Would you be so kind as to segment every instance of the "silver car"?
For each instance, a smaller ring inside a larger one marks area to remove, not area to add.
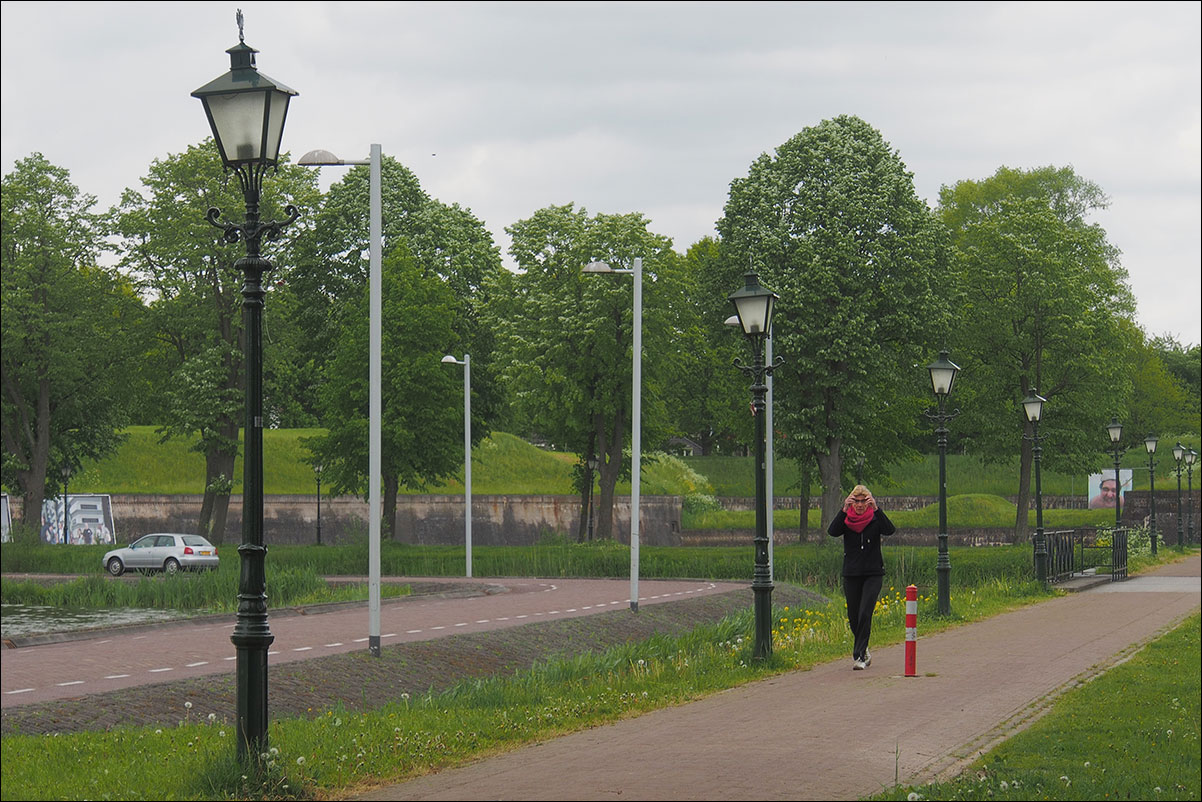
[[[182,570],[217,569],[219,562],[217,548],[200,535],[155,533],[144,536],[128,546],[107,552],[103,559],[103,566],[112,576],[120,576],[127,570],[156,571],[160,570],[171,576]]]

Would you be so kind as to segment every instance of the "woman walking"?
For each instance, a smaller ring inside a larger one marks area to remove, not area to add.
[[[828,528],[829,536],[843,538],[844,556],[842,569],[848,620],[854,640],[853,649],[853,670],[864,670],[871,664],[871,656],[868,649],[873,611],[883,585],[884,566],[880,538],[894,534],[896,527],[878,507],[869,490],[864,485],[857,485],[845,500],[843,508]]]

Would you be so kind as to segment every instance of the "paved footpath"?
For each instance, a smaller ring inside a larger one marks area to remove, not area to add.
[[[769,679],[690,703],[564,737],[365,794],[358,799],[537,800],[856,799],[899,783],[916,784],[954,773],[984,751],[1040,715],[1062,691],[1111,667],[1200,607],[1200,558],[1196,551],[1184,561],[1120,583],[1108,583],[926,638],[919,619],[918,678],[904,678],[903,644],[873,650],[873,665],[866,671],[852,672],[850,658]],[[969,601],[953,598],[953,608]]]

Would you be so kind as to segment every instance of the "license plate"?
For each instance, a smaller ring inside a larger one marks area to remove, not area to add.
[[[207,550],[202,550],[198,553],[202,556],[210,556],[211,552]]]

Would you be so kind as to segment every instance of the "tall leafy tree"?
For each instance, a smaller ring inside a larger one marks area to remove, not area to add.
[[[676,315],[675,330],[668,346],[673,350],[664,356],[667,378],[664,391],[670,420],[675,430],[699,444],[704,455],[711,454],[723,442],[729,447],[739,435],[745,434],[748,397],[745,378],[731,368],[734,358],[744,355],[744,346],[725,323],[732,311],[726,296],[738,285],[722,283],[720,243],[715,239],[707,237],[692,245],[680,261],[681,290],[674,296],[686,301]]]
[[[461,398],[461,375],[440,362],[443,356],[463,347],[456,319],[462,312],[450,284],[440,276],[425,273],[402,242],[392,246],[382,264],[382,390],[381,455],[383,532],[388,539],[396,534],[397,495],[401,488],[420,489],[430,482],[452,475],[463,465],[462,416],[454,400]],[[331,479],[331,492],[365,493],[370,483],[367,456],[369,448],[368,289],[364,286],[347,306],[341,334],[326,369],[321,394],[323,416],[329,433],[308,444],[324,465],[323,478]],[[485,434],[484,425],[472,426],[477,443]],[[484,423],[473,404],[474,423]]]
[[[632,366],[633,310],[631,281],[615,276],[582,274],[583,266],[598,259],[617,267],[631,267],[636,256],[643,259],[644,278],[642,431],[646,442],[654,442],[664,430],[663,371],[677,316],[670,312],[681,284],[673,279],[678,261],[666,238],[649,232],[642,214],[592,215],[571,205],[546,207],[507,229],[514,240],[510,251],[522,272],[505,282],[509,294],[499,295],[489,309],[489,321],[498,334],[505,365],[504,378],[518,420],[581,455],[582,460],[597,456],[600,487],[597,505],[596,537],[613,537],[613,505],[616,482],[629,467],[626,455],[632,418]]]
[[[422,188],[416,175],[397,160],[385,155],[380,166],[384,247],[389,250],[401,240],[416,265],[427,276],[439,276],[457,299],[455,320],[461,348],[472,354],[473,412],[478,405],[483,421],[491,421],[502,411],[492,364],[492,332],[480,325],[480,310],[488,301],[493,279],[503,270],[499,251],[485,225],[467,209],[432,198]],[[369,279],[370,171],[365,165],[351,168],[323,197],[312,228],[299,245],[298,268],[288,274],[284,290],[298,326],[297,352],[303,356],[294,366],[292,378],[302,395],[318,398],[327,359],[343,335],[346,307],[356,304]]]
[[[960,291],[955,335],[956,355],[964,370],[956,391],[965,413],[961,421],[972,448],[985,459],[1000,460],[1021,452],[1016,531],[1026,533],[1032,456],[1031,428],[1019,403],[1033,389],[1048,399],[1039,433],[1046,438],[1043,453],[1047,466],[1069,471],[1096,468],[1100,459],[1099,434],[1112,414],[1126,405],[1133,349],[1138,343],[1138,332],[1131,323],[1134,306],[1117,250],[1108,242],[1104,228],[1088,219],[1091,212],[1108,205],[1101,188],[1067,168],[1044,167],[1026,171],[1002,167],[989,179],[962,181],[941,191],[939,209],[953,239],[955,282]]]
[[[904,435],[914,429],[918,409],[925,401],[915,364],[923,361],[944,325],[944,310],[937,284],[946,266],[946,241],[937,219],[915,192],[911,173],[878,131],[856,116],[839,116],[805,129],[770,153],[755,159],[746,177],[734,179],[718,229],[726,255],[724,282],[732,290],[740,286],[739,276],[751,266],[760,274],[761,283],[779,293],[773,335],[775,354],[786,360],[774,375],[774,421],[782,436],[776,452],[816,467],[822,487],[822,520],[831,521],[840,508],[847,453],[868,454],[870,465],[902,459],[913,453]]]
[[[230,219],[242,219],[245,204],[237,182],[225,174],[215,146],[210,139],[152,163],[139,189],[126,189],[119,205],[110,214],[112,231],[118,236],[122,267],[136,277],[143,292],[150,298],[150,312],[160,347],[158,357],[170,374],[161,400],[163,436],[198,436],[197,448],[205,457],[205,494],[197,530],[217,543],[223,540],[229,496],[237,479],[234,474],[244,402],[241,330],[242,276],[233,266],[239,254],[205,218],[209,207],[219,208]],[[316,176],[310,170],[285,164],[265,184],[261,208],[263,219],[284,219],[283,207],[291,203],[305,211],[317,206]],[[272,311],[273,293],[268,293],[264,318],[265,370],[265,411],[270,423],[280,423],[280,411],[288,405],[271,399],[281,391],[273,346],[293,320]],[[274,263],[275,273],[264,278],[269,287],[288,275],[291,242],[304,230],[307,221],[302,217],[267,255]]]
[[[119,444],[118,428],[126,424],[132,392],[138,385],[138,360],[146,345],[140,340],[142,305],[126,281],[96,264],[98,236],[93,197],[79,192],[66,171],[36,153],[20,161],[2,180],[2,276],[0,327],[2,334],[2,396],[3,483],[21,492],[25,522],[37,524],[44,496],[58,486],[60,468],[77,468],[84,458],[102,458]]]

